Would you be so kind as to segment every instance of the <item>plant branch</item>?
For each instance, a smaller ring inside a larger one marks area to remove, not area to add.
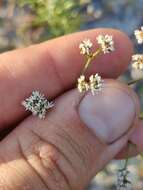
[[[93,60],[93,59],[101,53],[101,49],[99,49],[101,48],[97,49],[97,51],[92,54],[88,56],[87,57],[85,65],[81,73],[83,75],[86,71]]]
[[[127,84],[130,85],[132,85],[143,80],[143,78],[139,78],[139,79],[129,81]]]

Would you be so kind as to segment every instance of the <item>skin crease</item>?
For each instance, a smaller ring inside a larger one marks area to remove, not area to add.
[[[89,37],[93,41],[95,49],[97,47],[96,38],[99,34],[104,34],[108,33],[114,36],[115,46],[116,50],[112,54],[108,54],[105,56],[99,56],[96,61],[94,65],[94,61],[90,69],[88,70],[87,75],[91,73],[99,72],[104,78],[108,76],[109,77],[115,78],[124,72],[131,58],[132,50],[132,45],[130,41],[127,36],[119,31],[111,29],[99,29],[86,32],[78,33],[42,43],[43,44],[32,46],[27,48],[9,52],[0,55],[0,79],[1,83],[0,92],[1,96],[0,101],[1,108],[0,113],[1,117],[0,124],[0,129],[5,128],[22,120],[27,116],[27,113],[24,111],[19,102],[28,97],[34,88],[45,94],[49,99],[53,99],[67,90],[72,88],[76,81],[80,73],[83,66],[84,57],[80,55],[78,46],[81,41],[85,38]],[[122,41],[124,41],[127,46],[123,46]],[[110,63],[110,66],[106,63]],[[11,109],[14,107],[16,109]]]
[[[111,54],[104,56],[99,56],[88,71],[87,76],[98,71],[103,77],[116,78],[125,71],[130,60],[132,52],[132,44],[126,35],[119,31],[111,29],[98,29],[96,30],[86,31],[81,33],[77,33],[26,48],[5,53],[0,55],[0,103],[1,107],[0,112],[0,126],[1,130],[10,130],[14,127],[16,129],[9,133],[0,143],[0,187],[7,190],[20,190],[24,189],[37,190],[83,190],[89,183],[92,177],[96,174],[126,146],[128,140],[131,135],[132,130],[130,130],[115,142],[111,144],[104,143],[94,134],[87,127],[81,120],[77,111],[77,107],[84,96],[79,94],[76,89],[71,90],[77,79],[83,66],[83,59],[77,50],[81,40],[88,37],[95,44],[95,48],[97,47],[96,38],[98,34],[110,34],[114,36],[116,51]],[[35,117],[29,115],[19,103],[30,94],[33,89],[39,90],[51,99],[55,99],[56,104],[54,108],[48,112],[46,119],[42,121]],[[109,80],[109,86],[119,87],[123,86],[121,90],[128,92],[131,97],[135,100],[135,104],[137,115],[139,111],[139,102],[134,92],[127,86],[113,80],[111,83]]]

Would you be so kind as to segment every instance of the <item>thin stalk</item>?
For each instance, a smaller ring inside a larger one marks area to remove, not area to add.
[[[128,142],[128,152],[127,157],[125,161],[125,165],[124,165],[123,169],[126,170],[129,162],[129,155],[130,149],[132,145],[132,143]]]
[[[128,165],[129,158],[126,158],[124,167],[122,168],[126,170]]]
[[[139,152],[136,145],[132,143],[129,144],[131,145]],[[141,153],[143,152],[139,153],[139,154],[143,159],[143,153]]]
[[[98,48],[96,52],[94,53],[93,54],[93,58],[94,58],[101,53],[101,48]]]
[[[140,112],[139,117],[139,119],[143,119],[143,112]]]
[[[143,153],[140,153],[140,155],[143,159]]]
[[[139,78],[139,79],[129,81],[128,84],[128,85],[132,85],[143,80],[143,78]]]
[[[83,75],[86,71],[94,58],[101,53],[101,50],[100,47],[97,51],[87,57],[87,60],[83,69],[81,73]]]
[[[89,57],[86,62],[84,67],[81,73],[83,75],[88,68],[92,60],[92,57]]]

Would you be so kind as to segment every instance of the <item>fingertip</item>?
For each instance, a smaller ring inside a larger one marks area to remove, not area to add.
[[[23,99],[30,93],[35,89],[36,89],[44,93],[49,99],[54,98],[75,86],[78,78],[84,66],[84,57],[80,55],[79,48],[79,44],[82,40],[86,38],[90,38],[94,45],[94,49],[99,48],[99,45],[97,44],[96,37],[100,34],[106,34],[114,36],[115,46],[115,51],[109,54],[98,56],[96,60],[92,63],[89,69],[87,74],[90,75],[95,73],[99,73],[102,77],[107,78],[115,78],[125,71],[129,62],[131,58],[132,50],[132,44],[127,35],[118,30],[101,28],[77,33],[69,35],[33,46],[28,48],[18,50],[3,54],[0,56],[1,84],[1,110],[7,110],[6,114],[2,111],[0,113],[2,119],[0,121],[0,125],[3,128],[9,126],[9,124],[18,122],[20,120],[25,117],[25,113],[19,103]],[[11,94],[11,98],[9,98],[9,94]]]
[[[131,57],[133,53],[133,45],[129,37],[123,32],[119,30],[113,29],[108,29],[103,28],[94,30],[92,31],[96,34],[93,35],[96,36],[100,34],[107,35],[105,34],[112,35],[113,37],[115,47],[115,51],[109,54],[104,55],[104,56],[102,55],[98,57],[97,58],[94,63],[95,63],[89,71],[89,74],[92,70],[92,72],[96,72],[100,73],[103,77],[108,78],[109,76],[112,78],[116,78],[124,72],[125,72],[131,60]],[[96,37],[94,37],[94,39],[95,41]]]
[[[116,141],[118,139],[122,137],[127,133],[133,128],[136,121],[136,115],[138,115],[138,100],[135,93],[126,85],[121,83],[114,80],[104,80],[104,85],[100,93],[95,94],[94,96],[89,92],[82,100],[79,107],[79,114],[84,123],[99,137],[102,142],[105,142],[109,144]]]
[[[119,30],[114,30],[115,34],[115,41],[117,41],[116,45],[115,43],[115,48],[118,50],[114,53],[116,53],[117,58],[120,62],[120,72],[118,69],[116,75],[117,77],[118,75],[123,73],[127,68],[131,61],[131,59],[133,52],[133,44],[131,40],[128,35],[123,32]]]
[[[45,42],[36,47],[37,48],[44,52],[50,52],[51,57],[54,57],[54,60],[56,64],[57,70],[61,73],[65,72],[63,73],[61,77],[65,82],[65,78],[67,82],[67,85],[69,85],[69,81],[75,81],[75,80],[79,75],[83,67],[84,61],[84,57],[80,55],[79,49],[79,45],[83,39],[89,39],[92,41],[93,45],[93,51],[97,51],[96,50],[99,46],[96,39],[98,35],[102,34],[103,35],[112,35],[113,37],[115,47],[115,51],[108,54],[103,55],[103,54],[99,55],[92,63],[90,67],[87,71],[87,75],[91,75],[91,73],[98,73],[104,77],[107,78],[116,78],[126,70],[131,60],[131,57],[133,53],[133,45],[127,34],[119,30],[110,28],[97,28],[99,29],[95,29],[79,32],[77,32],[71,35],[71,34],[51,40],[47,42]],[[46,56],[49,56],[49,53],[45,53]],[[70,72],[71,70],[70,75],[69,74],[69,70]]]

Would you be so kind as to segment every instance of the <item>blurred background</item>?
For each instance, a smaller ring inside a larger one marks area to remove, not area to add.
[[[137,46],[133,33],[135,29],[136,29],[143,25],[143,0],[0,0],[0,52],[2,52],[36,43],[53,38],[59,36],[77,31],[94,28],[101,27],[111,27],[123,30],[125,32],[130,36],[134,43],[136,52],[143,52],[143,46]],[[113,161],[101,172],[92,181],[87,190],[114,190],[116,182],[116,176],[117,170],[121,167],[123,163],[119,161]],[[141,157],[138,157],[130,160],[129,170],[132,172],[130,176],[133,186],[132,190],[143,190],[143,165]],[[130,67],[122,78],[125,80],[133,78],[131,69]],[[135,86],[135,88],[140,97],[143,92],[142,82]],[[139,77],[137,72],[135,77]],[[143,103],[143,99],[141,96],[142,101]]]

